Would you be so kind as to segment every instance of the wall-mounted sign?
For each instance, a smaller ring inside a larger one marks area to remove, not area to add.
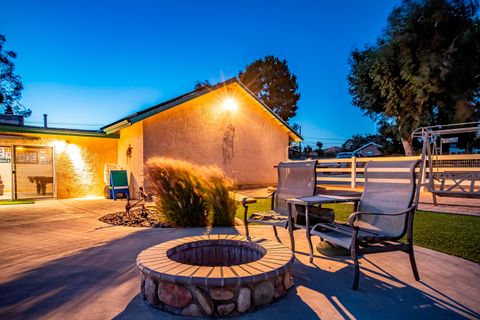
[[[16,152],[16,160],[15,158],[16,163],[32,164],[36,164],[38,163],[38,159],[37,152],[33,151],[24,151],[19,150],[17,151]]]
[[[11,147],[0,147],[0,163],[10,163],[11,161]]]
[[[39,154],[39,164],[46,164],[46,151],[40,151]]]

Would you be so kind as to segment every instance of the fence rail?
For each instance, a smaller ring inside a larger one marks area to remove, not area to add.
[[[395,161],[420,160],[420,156],[403,156],[399,157],[382,157],[360,158],[334,159],[321,159],[317,160],[317,166],[316,170],[317,176],[317,184],[321,185],[328,184],[342,184],[340,185],[350,184],[350,188],[355,188],[360,184],[365,182],[363,175],[365,171],[365,166],[368,162]],[[475,154],[467,155],[464,154],[460,155],[436,155],[432,157],[433,173],[448,172],[461,172],[465,171],[472,172],[480,172],[480,154]],[[426,177],[427,179],[432,177]]]

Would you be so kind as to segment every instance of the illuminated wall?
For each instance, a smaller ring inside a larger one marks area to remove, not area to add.
[[[54,148],[54,165],[56,181],[56,193],[58,198],[70,198],[90,196],[99,196],[103,195],[104,181],[103,177],[104,163],[117,163],[117,139],[87,137],[60,135],[36,134],[21,134],[29,139],[16,138],[3,139],[0,135],[0,145],[23,145],[50,146]]]
[[[277,180],[276,171],[274,167],[278,162],[286,160],[286,151],[289,139],[287,131],[277,120],[247,93],[236,84],[231,84],[225,89],[216,90],[168,110],[143,120],[143,157],[145,163],[151,157],[162,156],[191,161],[201,165],[216,165],[223,169],[226,174],[234,179],[236,184],[246,185],[265,184],[274,184]],[[232,99],[226,106],[224,103],[226,99]],[[125,128],[120,132],[123,139]],[[234,100],[235,106],[231,107]]]
[[[127,170],[129,174],[129,179],[130,193],[132,196],[136,196],[140,187],[144,185],[144,159],[143,136],[143,122],[138,122],[120,131],[120,138],[118,141],[118,165]]]

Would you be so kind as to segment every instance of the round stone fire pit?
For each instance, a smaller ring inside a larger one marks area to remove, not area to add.
[[[150,306],[170,312],[187,316],[225,316],[247,312],[266,305],[283,296],[293,285],[291,270],[294,257],[290,249],[279,243],[264,239],[230,235],[206,235],[184,238],[171,241],[147,249],[140,253],[137,259],[137,265],[142,272],[141,291],[144,299]]]

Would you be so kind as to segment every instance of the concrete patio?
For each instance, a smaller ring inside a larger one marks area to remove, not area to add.
[[[33,205],[0,206],[0,319],[162,319],[173,318],[170,314],[154,310],[146,306],[141,299],[139,285],[139,273],[134,263],[139,252],[153,245],[176,238],[207,233],[243,233],[242,228],[188,229],[151,229],[111,226],[97,220],[104,213],[122,210],[125,203],[121,201],[114,202],[102,199],[41,200]],[[389,253],[369,256],[361,261],[362,273],[359,292],[350,290],[353,272],[350,258],[330,258],[317,255],[313,265],[308,263],[307,246],[304,234],[301,230],[296,232],[297,249],[294,270],[295,286],[284,299],[255,313],[246,315],[241,319],[340,319],[344,318],[375,319],[449,319],[480,318],[480,266],[472,262],[423,248],[415,248],[421,279],[420,283],[413,280],[407,254]],[[274,238],[270,228],[252,227],[252,236]],[[281,231],[279,236],[287,244],[287,232]]]

